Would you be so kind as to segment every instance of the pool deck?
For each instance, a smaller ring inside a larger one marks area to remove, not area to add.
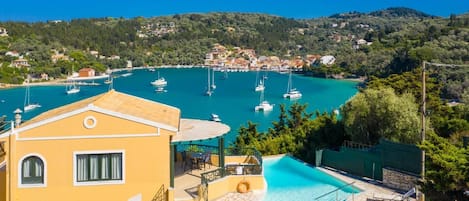
[[[326,167],[316,167],[319,169],[347,183],[356,182],[352,185],[363,191],[352,196],[348,198],[348,201],[358,201],[391,200],[401,200],[403,193],[398,192],[392,189],[383,186],[380,182],[371,180],[371,179],[354,176],[342,171],[336,170],[332,168]],[[416,200],[413,198],[409,198],[409,200]]]

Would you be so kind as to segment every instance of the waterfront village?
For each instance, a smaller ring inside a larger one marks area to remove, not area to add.
[[[277,56],[257,56],[255,50],[251,49],[243,49],[239,47],[227,48],[225,46],[215,43],[210,52],[205,55],[205,64],[195,65],[193,66],[211,67],[219,71],[235,71],[244,72],[252,70],[263,70],[285,72],[289,70],[296,71],[301,71],[305,65],[324,65],[329,66],[335,63],[335,57],[331,55],[327,55],[323,56],[319,55],[308,55],[304,58],[298,56],[291,60],[285,59],[281,59]],[[11,62],[10,67],[23,68],[30,68],[32,67],[24,56],[14,50],[5,52],[5,56],[17,58]],[[56,50],[51,50],[51,61],[55,63],[60,60],[66,61],[71,60],[69,56]],[[74,74],[74,76],[85,77],[90,77],[97,75],[97,73],[91,66],[77,70],[80,72]],[[97,58],[102,59],[115,60],[122,59],[117,55],[108,56],[100,55],[98,51],[92,50],[87,52],[89,54]],[[31,77],[31,81],[45,81],[52,80],[55,78],[49,77],[46,73],[42,73],[36,77]],[[125,69],[133,68],[132,62],[128,59]],[[181,67],[181,65],[177,65],[176,67]],[[150,68],[155,68],[148,66],[144,66]]]
[[[193,66],[212,67],[216,70],[223,71],[238,71],[243,72],[253,70],[264,70],[284,72],[289,70],[296,71],[302,71],[304,66],[317,66],[321,65],[330,66],[334,64],[336,59],[334,55],[327,55],[309,54],[305,56],[283,55],[284,58],[291,58],[289,59],[281,59],[280,56],[267,56],[257,55],[255,49],[244,49],[240,47],[226,47],[220,43],[215,43],[212,48],[205,56],[203,64],[193,64]],[[141,38],[154,37],[158,37],[177,32],[176,25],[172,22],[165,24],[150,24],[142,25],[137,32],[137,36]],[[13,58],[9,66],[19,68],[32,68],[28,60],[29,52],[19,52],[15,50],[7,50],[4,55]],[[54,49],[50,50],[50,59],[54,64],[61,60],[66,61],[74,60],[67,54],[67,49],[64,48],[60,50]],[[98,50],[83,50],[84,54],[90,55],[100,60],[122,60],[121,56],[117,55],[102,55]],[[50,77],[47,73],[40,73],[42,74],[32,75],[29,79],[31,82],[50,81],[57,78]],[[81,73],[76,73],[72,76],[96,76],[92,66],[88,66],[83,69]],[[370,45],[371,43],[363,39],[355,40],[353,48],[358,48],[362,45]],[[0,37],[8,37],[8,31],[4,28],[0,26]],[[344,37],[337,35],[330,35],[337,43]],[[127,63],[126,68],[133,68],[131,58],[126,58]],[[333,78],[344,78],[340,74],[339,76],[334,75]],[[349,36],[350,40],[354,40],[355,36]],[[332,27],[338,27],[338,24],[333,24]],[[86,73],[85,71],[93,71],[92,73]],[[0,83],[0,87],[7,85]],[[180,67],[183,65],[178,65],[175,67]],[[151,66],[142,66],[145,67],[153,67]],[[305,30],[297,30],[301,32]],[[82,69],[74,69],[79,71]],[[151,52],[146,53],[151,55]],[[105,72],[98,72],[103,74]]]

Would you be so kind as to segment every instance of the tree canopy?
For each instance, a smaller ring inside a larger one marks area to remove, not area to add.
[[[353,97],[350,101],[346,103],[342,110],[343,114],[344,128],[347,135],[350,135],[353,141],[369,144],[377,144],[380,138],[385,138],[397,142],[412,144],[417,143],[420,137],[419,130],[419,126],[418,106],[415,102],[414,97],[410,94],[404,94],[400,96],[396,95],[393,89],[389,88],[384,88],[380,90],[367,89]]]

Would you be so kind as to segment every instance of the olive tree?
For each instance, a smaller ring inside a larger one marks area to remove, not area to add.
[[[367,89],[353,97],[343,108],[343,121],[346,134],[351,136],[351,140],[368,144],[374,144],[378,143],[380,138],[385,138],[392,141],[406,143],[417,143],[419,139],[419,126],[418,105],[415,103],[414,98],[411,94],[404,94],[401,96],[396,95],[392,88],[384,88],[380,89]]]

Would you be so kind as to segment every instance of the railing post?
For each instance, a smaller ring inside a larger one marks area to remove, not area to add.
[[[224,137],[222,136],[221,137],[220,136],[218,141],[219,151],[219,167],[224,169],[225,164],[224,145]]]
[[[173,188],[174,188],[174,173],[175,171],[174,172],[175,165],[174,167],[175,147],[177,145],[171,144],[170,147],[170,187]]]

